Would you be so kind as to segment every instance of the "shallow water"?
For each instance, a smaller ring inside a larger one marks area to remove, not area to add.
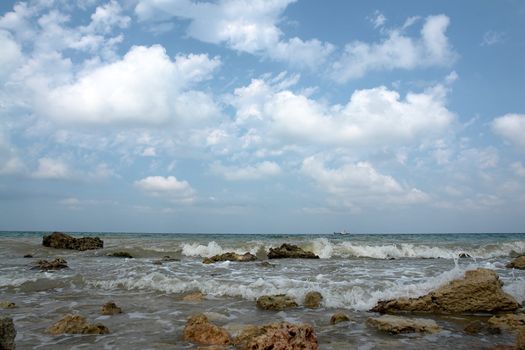
[[[513,254],[525,253],[525,235],[518,234],[466,235],[362,235],[336,236],[306,235],[210,235],[97,233],[104,241],[105,249],[82,252],[41,247],[42,233],[2,232],[0,236],[0,300],[14,301],[19,307],[0,311],[14,318],[18,333],[16,341],[18,349],[192,349],[195,345],[182,341],[181,336],[186,319],[193,313],[207,312],[210,319],[235,334],[245,324],[261,324],[278,321],[303,322],[314,325],[321,349],[422,349],[441,349],[448,346],[455,349],[485,348],[497,344],[513,344],[514,334],[468,336],[461,331],[464,325],[474,318],[488,316],[465,316],[433,317],[443,328],[442,332],[432,335],[384,335],[366,326],[366,318],[376,315],[367,311],[379,300],[403,296],[419,296],[461,275],[465,270],[478,267],[495,269],[504,283],[504,289],[519,301],[525,300],[525,271],[506,269],[505,265]],[[263,259],[267,250],[286,242],[294,243],[319,255],[320,260],[269,260],[274,267],[263,267],[260,262],[203,264],[201,258],[230,251],[241,253],[249,251]],[[255,299],[260,295],[284,293],[295,297],[300,304],[308,291],[319,291],[324,295],[323,306],[314,310],[299,308],[282,312],[262,311],[255,308]],[[68,313],[78,313],[109,327],[111,333],[107,335],[79,335],[49,336],[44,329]],[[62,255],[68,262],[70,269],[46,273],[29,269],[33,260],[52,258]],[[125,311],[122,315],[100,316],[99,307],[107,301],[114,301]],[[329,325],[330,315],[341,309],[351,317],[352,322]],[[183,295],[198,290],[207,295],[203,302],[186,302],[181,300]],[[121,250],[129,251],[136,259],[109,258],[108,253]],[[154,266],[153,261],[165,255],[180,259]],[[462,252],[472,258],[458,258]],[[34,259],[23,258],[28,252]],[[80,232],[78,236],[93,234]]]

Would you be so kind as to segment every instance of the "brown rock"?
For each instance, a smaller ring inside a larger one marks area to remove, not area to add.
[[[264,261],[260,263],[259,262],[258,266],[266,268],[274,268],[275,266],[275,265],[270,263],[266,261]]]
[[[37,261],[33,267],[33,269],[39,269],[43,271],[56,270],[67,268],[68,268],[67,262],[65,259],[58,257],[51,261],[43,260],[41,260]]]
[[[269,259],[290,258],[295,258],[316,259],[320,258],[312,252],[303,250],[303,249],[295,245],[284,243],[280,247],[276,248],[270,248],[268,255],[267,255]]]
[[[82,251],[87,250],[103,248],[103,242],[100,238],[96,237],[89,237],[75,238],[71,236],[61,232],[54,232],[51,234],[43,237],[43,245],[48,247],[60,249],[69,249],[78,250]]]
[[[248,252],[244,254],[243,255],[232,252],[228,252],[223,254],[213,256],[209,258],[205,258],[203,261],[204,264],[209,264],[217,262],[226,261],[230,261],[245,262],[258,260],[256,256]]]
[[[16,347],[15,340],[17,332],[16,331],[12,318],[8,317],[0,317],[0,349],[10,350],[14,350]]]
[[[184,296],[182,299],[183,301],[198,302],[202,301],[204,296],[201,292],[194,292]]]
[[[512,345],[499,344],[489,348],[486,348],[486,350],[515,350],[515,347]]]
[[[318,292],[308,292],[305,296],[304,305],[305,307],[310,308],[317,308],[320,306],[322,299],[323,301],[323,296]]]
[[[234,342],[237,348],[243,350],[264,350],[268,349],[277,350],[318,350],[318,345],[316,335],[312,326],[303,324],[292,324],[285,322],[266,325],[261,327],[251,326],[241,332]]]
[[[488,324],[495,328],[503,330],[508,329],[513,330],[517,330],[520,328],[525,327],[525,313],[521,313],[519,314],[508,314],[493,316],[488,320]]]
[[[409,312],[434,313],[458,313],[512,311],[517,309],[519,305],[513,297],[503,292],[501,288],[502,284],[497,275],[493,270],[479,268],[465,272],[464,278],[454,280],[432,292],[423,296],[416,298],[403,298],[378,302],[376,306],[370,310],[382,313]]]
[[[101,314],[104,315],[113,315],[122,313],[122,309],[119,307],[113,302],[109,302],[101,306]]]
[[[206,316],[202,314],[198,314],[190,317],[188,320],[184,329],[183,336],[184,340],[199,344],[210,345],[225,345],[230,344],[231,341],[230,336],[227,331],[209,322]]]
[[[473,335],[481,333],[490,334],[497,334],[502,333],[500,329],[489,324],[485,322],[483,322],[479,320],[475,320],[471,322],[470,322],[464,327],[463,331],[468,334]]]
[[[341,312],[338,312],[331,316],[330,323],[333,325],[341,322],[345,322],[350,321],[350,319],[345,313]]]
[[[278,295],[264,295],[258,298],[256,302],[258,307],[262,309],[269,310],[273,310],[280,311],[289,308],[297,307],[298,305],[293,298],[289,297],[284,294],[280,294]]]
[[[115,252],[108,254],[108,256],[122,258],[133,258],[133,257],[130,253],[123,251],[117,251],[119,252]]]
[[[47,332],[53,335],[65,334],[109,334],[109,329],[105,326],[99,323],[94,324],[90,324],[86,321],[85,317],[78,315],[74,315],[68,314],[62,319],[58,321],[52,325],[47,329]]]
[[[408,318],[390,315],[385,315],[375,318],[367,318],[367,324],[381,331],[393,334],[408,333],[435,333],[440,331],[441,329],[434,320],[415,318]]]
[[[508,268],[525,269],[525,255],[521,255],[523,256],[519,256],[514,259],[509,263],[505,266]]]
[[[7,309],[9,309],[16,308],[16,304],[14,302],[4,301],[0,301],[0,308]]]
[[[518,332],[516,339],[516,345],[515,349],[518,350],[525,350],[525,328],[521,328]]]

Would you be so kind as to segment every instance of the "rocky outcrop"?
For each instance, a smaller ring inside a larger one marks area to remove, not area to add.
[[[278,350],[318,350],[318,345],[317,338],[314,330],[312,326],[304,324],[292,324],[285,322],[266,325],[261,327],[255,326],[249,326],[244,330],[235,338],[234,343],[237,348],[241,350],[263,350],[267,349]]]
[[[341,312],[336,312],[335,314],[331,316],[330,323],[333,325],[342,322],[346,322],[350,321],[350,318],[345,313]]]
[[[392,334],[409,333],[435,333],[440,331],[441,329],[434,320],[415,318],[408,318],[390,315],[384,315],[376,318],[368,318],[367,324],[381,331]]]
[[[16,304],[14,302],[4,301],[0,301],[0,308],[5,309],[7,309],[16,308]]]
[[[190,317],[187,322],[183,334],[183,340],[205,345],[226,345],[231,343],[231,338],[227,331],[209,322],[207,317],[203,314],[198,314]]]
[[[103,248],[103,242],[100,238],[96,237],[89,237],[75,238],[71,236],[61,232],[54,232],[51,234],[43,237],[43,245],[47,247],[55,248],[60,249],[70,249],[82,251]]]
[[[130,253],[123,251],[117,251],[119,252],[115,252],[108,254],[108,256],[122,258],[133,258],[133,257]]]
[[[183,301],[198,302],[202,301],[204,296],[201,292],[194,292],[184,296],[182,299]]]
[[[228,252],[226,253],[217,255],[207,258],[204,259],[202,263],[207,264],[224,261],[230,261],[245,262],[258,260],[256,256],[248,252],[244,254],[243,255],[232,252]]]
[[[380,301],[377,304],[371,311],[383,313],[410,312],[431,313],[462,313],[512,311],[517,309],[519,305],[513,297],[503,292],[502,288],[502,284],[497,275],[493,270],[479,268],[475,270],[466,271],[463,279],[454,280],[439,288],[438,289],[418,298],[401,298],[392,300]]]
[[[268,255],[267,255],[269,259],[292,258],[315,259],[319,259],[319,257],[312,252],[303,250],[303,249],[295,245],[284,243],[280,247],[274,248],[270,248]]]
[[[518,333],[516,339],[516,345],[515,349],[518,350],[525,350],[525,328],[521,328]]]
[[[101,306],[101,311],[100,311],[102,315],[113,315],[122,313],[122,309],[119,307],[113,302],[109,302]]]
[[[0,317],[0,349],[10,350],[14,350],[16,348],[15,339],[17,333],[13,322],[12,318],[8,317]]]
[[[41,260],[37,261],[33,267],[33,269],[39,269],[42,271],[57,270],[61,269],[68,268],[67,262],[65,259],[58,257],[51,261],[45,260]]]
[[[308,308],[318,308],[323,300],[323,296],[318,292],[308,292],[305,296],[304,302],[304,306]]]
[[[521,255],[523,256],[519,256],[514,259],[509,263],[505,266],[508,268],[523,269],[525,269],[525,255]]]
[[[78,315],[74,315],[68,314],[62,319],[58,321],[52,325],[47,329],[47,332],[53,335],[66,334],[109,334],[109,329],[105,326],[99,323],[91,324],[86,321],[85,317]]]
[[[504,330],[508,329],[513,330],[517,330],[521,328],[525,327],[525,313],[521,313],[519,314],[508,314],[493,316],[488,320],[488,324],[492,327]]]
[[[289,308],[297,307],[298,305],[294,299],[284,294],[277,295],[264,295],[258,298],[256,302],[257,306],[262,309],[269,310],[273,310],[280,311]]]

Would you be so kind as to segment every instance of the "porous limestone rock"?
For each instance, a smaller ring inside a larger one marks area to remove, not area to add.
[[[320,258],[312,252],[303,250],[303,249],[295,245],[284,243],[280,247],[274,248],[270,248],[268,255],[267,255],[269,259],[290,258],[316,259]]]
[[[322,299],[323,301],[323,296],[318,292],[308,292],[305,296],[304,302],[304,306],[308,308],[317,308],[320,306]]]
[[[8,317],[0,317],[0,349],[10,350],[14,350],[16,348],[15,339],[17,333],[12,318]]]
[[[264,295],[258,298],[256,302],[257,306],[262,309],[269,310],[273,310],[280,311],[289,308],[297,307],[298,305],[294,299],[284,294],[277,295]]]
[[[522,255],[515,258],[505,266],[508,268],[523,269],[525,269],[525,255]]]
[[[256,256],[248,252],[244,254],[239,254],[232,252],[226,252],[228,253],[220,254],[207,258],[206,257],[203,261],[204,264],[209,264],[217,262],[226,261],[230,261],[245,262],[258,260]]]
[[[42,271],[57,270],[61,269],[68,268],[67,261],[62,258],[58,257],[51,261],[45,260],[41,260],[37,261],[33,267],[33,269],[39,269]]]
[[[197,314],[190,317],[187,322],[183,332],[183,340],[205,345],[226,345],[231,343],[231,339],[229,334],[226,330],[215,325],[209,322],[207,317],[203,314]]]
[[[78,250],[82,251],[87,250],[103,248],[103,242],[100,238],[96,237],[89,237],[75,238],[62,232],[54,232],[49,235],[43,236],[43,245],[47,247],[55,248],[60,249],[69,249]]]
[[[330,323],[333,325],[341,322],[345,322],[350,321],[350,319],[347,314],[346,314],[343,312],[336,312],[335,314],[331,316]]]
[[[250,326],[245,329],[235,338],[234,343],[237,348],[241,350],[264,350],[268,349],[277,350],[318,350],[318,345],[317,338],[314,330],[312,326],[304,324],[294,324],[284,322],[280,323],[274,323],[259,327],[257,326]]]
[[[409,318],[390,315],[384,315],[379,317],[367,319],[367,324],[381,331],[392,334],[409,333],[435,333],[440,331],[441,329],[434,320],[417,318]]]
[[[93,324],[88,323],[84,317],[80,315],[74,315],[68,314],[63,318],[52,325],[47,329],[47,332],[53,335],[65,334],[109,334],[109,329],[105,326],[99,323]]]
[[[113,315],[122,313],[122,309],[119,307],[113,302],[109,302],[102,305],[101,310],[101,314],[104,315]]]

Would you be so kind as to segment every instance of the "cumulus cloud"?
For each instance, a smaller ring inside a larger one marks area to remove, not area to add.
[[[505,139],[525,151],[525,114],[507,114],[500,117],[495,118],[492,123],[492,128],[495,133],[501,136]]]
[[[0,54],[0,85],[14,69],[14,68],[18,66],[22,57],[22,53],[20,47],[12,37],[10,33],[4,30],[0,30],[0,47],[2,50],[2,54]]]
[[[277,163],[269,161],[264,161],[253,165],[245,166],[225,166],[219,162],[214,162],[211,167],[212,171],[222,176],[226,179],[231,181],[244,180],[257,180],[272,177],[281,174],[281,168]]]
[[[525,177],[525,167],[521,162],[517,161],[518,162],[514,162],[511,164],[511,168],[516,175],[521,177]]]
[[[400,69],[410,69],[433,66],[446,66],[452,63],[457,55],[454,51],[445,33],[450,23],[450,19],[446,15],[427,16],[420,32],[420,37],[414,38],[407,35],[403,31],[407,24],[401,28],[388,31],[387,37],[376,43],[368,43],[360,41],[355,41],[346,45],[342,56],[331,66],[331,75],[334,80],[341,83],[364,76],[367,72],[372,71]],[[413,24],[412,20],[409,25]]]
[[[139,180],[135,181],[134,185],[137,187],[154,196],[161,196],[177,202],[190,203],[195,200],[195,192],[194,190],[187,181],[180,181],[174,176],[169,176],[165,177],[161,176],[150,176]]]
[[[31,175],[35,178],[42,179],[67,179],[71,177],[72,173],[69,167],[63,160],[46,157],[41,157],[43,158],[38,159],[38,167],[36,171]]]
[[[196,2],[188,0],[173,2],[150,0],[140,0],[135,9],[138,18],[143,21],[161,19],[167,19],[174,17],[191,21],[187,29],[188,35],[196,39],[209,43],[220,44],[224,43],[230,48],[237,51],[260,55],[272,59],[312,68],[326,60],[334,49],[333,45],[314,39],[306,41],[296,37],[287,40],[283,39],[283,33],[277,26],[285,9],[296,0],[274,0],[270,1],[258,0],[251,1],[237,0],[221,0],[215,3],[209,2]]]

